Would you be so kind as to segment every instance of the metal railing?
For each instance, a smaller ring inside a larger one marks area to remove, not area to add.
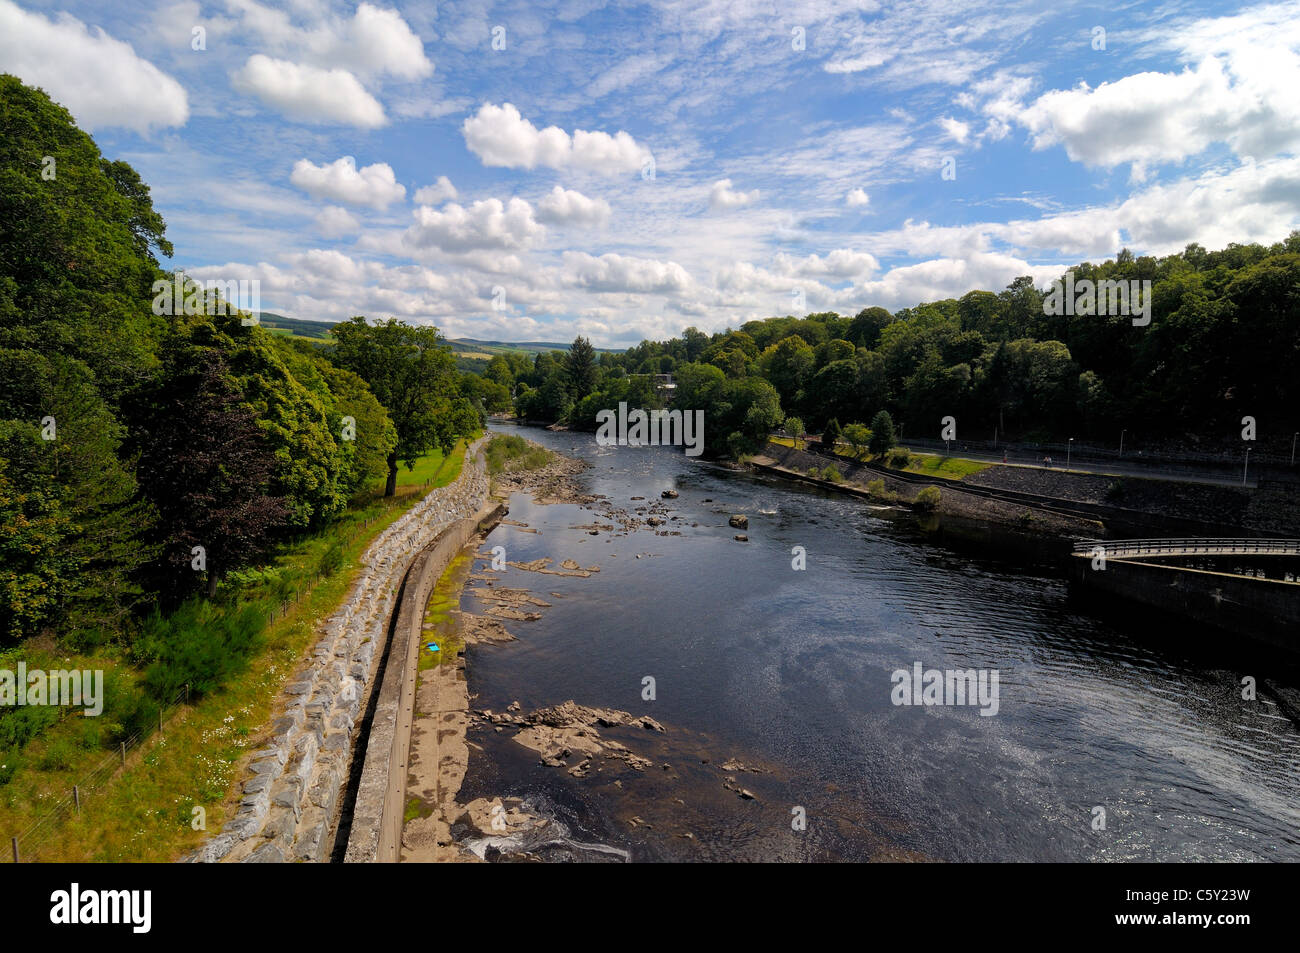
[[[1092,554],[1097,547],[1103,548],[1108,558],[1131,556],[1156,555],[1300,555],[1300,539],[1239,538],[1167,538],[1161,539],[1105,540],[1089,540],[1074,544],[1075,554]]]

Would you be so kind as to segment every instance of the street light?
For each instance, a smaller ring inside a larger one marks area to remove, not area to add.
[[[1245,461],[1243,469],[1243,474],[1242,487],[1246,486],[1249,457],[1249,454],[1252,448],[1247,446],[1245,450]]]
[[[1300,436],[1300,432],[1296,432],[1298,433],[1293,434],[1293,443],[1291,455],[1291,463],[1294,467],[1295,462],[1296,444],[1296,438]]]
[[[1070,469],[1070,458],[1072,449],[1072,445],[1074,438],[1070,437],[1068,441],[1067,448],[1067,471],[1071,470]]]
[[[1122,457],[1124,441],[1124,437],[1126,433],[1126,429],[1121,431],[1121,438],[1119,448],[1119,456]]]

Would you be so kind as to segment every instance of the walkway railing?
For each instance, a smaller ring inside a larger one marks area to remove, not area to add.
[[[1108,558],[1122,558],[1128,556],[1173,555],[1300,555],[1300,539],[1236,538],[1167,538],[1162,539],[1108,540],[1092,540],[1076,543],[1073,550],[1077,554],[1092,554],[1098,546],[1103,548]]]

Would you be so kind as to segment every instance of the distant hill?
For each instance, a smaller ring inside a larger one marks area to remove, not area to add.
[[[448,339],[449,347],[457,357],[471,363],[485,362],[494,355],[510,352],[521,352],[530,355],[552,350],[567,351],[569,344],[552,342],[509,342],[463,338]],[[263,311],[260,316],[260,324],[274,333],[323,341],[331,340],[329,330],[335,322],[317,321],[288,317],[274,312]],[[597,352],[621,353],[624,349],[604,348],[596,347]]]

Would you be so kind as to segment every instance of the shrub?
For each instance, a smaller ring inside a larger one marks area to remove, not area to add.
[[[265,609],[256,603],[223,612],[202,600],[189,600],[166,618],[157,612],[146,620],[138,648],[139,655],[149,663],[143,681],[153,699],[164,702],[170,701],[184,685],[189,684],[192,691],[202,694],[215,690],[243,671],[250,657],[260,644]]]
[[[891,448],[885,455],[885,462],[887,466],[901,469],[907,467],[911,461],[910,451],[906,448]]]
[[[916,508],[928,512],[936,509],[941,499],[941,493],[938,487],[932,486],[927,486],[920,490],[913,502]]]
[[[342,568],[345,562],[345,556],[341,540],[336,540],[325,550],[320,559],[318,570],[322,576],[329,577]]]
[[[872,497],[885,502],[893,502],[897,500],[897,494],[887,489],[883,479],[876,479],[868,483],[866,487],[867,491]]]
[[[824,450],[834,453],[838,442],[841,436],[841,428],[837,418],[832,418],[826,425],[821,436],[821,444]]]
[[[843,478],[836,466],[832,465],[828,465],[822,470],[821,478],[826,481],[833,483],[841,483]]]
[[[895,443],[895,433],[892,418],[887,411],[881,410],[873,417],[869,427],[871,435],[868,445],[869,452],[879,455],[887,452]]]

